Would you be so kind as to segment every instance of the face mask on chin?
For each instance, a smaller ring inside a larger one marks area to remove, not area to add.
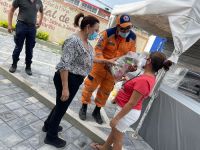
[[[95,40],[97,38],[98,34],[99,33],[95,32],[93,33],[88,35],[88,40]]]
[[[119,35],[123,38],[125,38],[129,35],[130,31],[125,33],[124,33],[120,31],[119,30]]]

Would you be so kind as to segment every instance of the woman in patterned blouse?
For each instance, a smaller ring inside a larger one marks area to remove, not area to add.
[[[82,13],[75,16],[74,23],[75,27],[79,27],[80,31],[72,35],[66,39],[62,47],[63,53],[59,62],[56,67],[57,70],[54,76],[54,83],[56,90],[56,104],[49,115],[47,119],[44,123],[42,130],[47,133],[44,143],[52,145],[58,148],[64,147],[66,145],[66,141],[58,137],[58,132],[62,131],[62,127],[59,125],[61,120],[78,90],[84,79],[84,77],[88,75],[92,67],[93,61],[94,56],[92,47],[88,40],[93,40],[97,37],[99,29],[99,20],[92,16],[86,16]],[[79,23],[80,18],[83,18],[80,24]]]

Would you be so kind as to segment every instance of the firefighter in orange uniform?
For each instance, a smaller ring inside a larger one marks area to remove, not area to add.
[[[82,106],[79,112],[79,116],[81,120],[86,120],[87,105],[92,102],[91,101],[91,97],[93,92],[98,88],[97,94],[95,100],[96,107],[95,108],[92,114],[92,115],[97,123],[102,124],[103,122],[100,112],[101,107],[105,106],[107,100],[110,94],[110,93],[113,89],[115,82],[114,83],[114,78],[111,73],[108,66],[109,64],[113,64],[116,59],[126,54],[130,51],[136,52],[135,51],[135,45],[136,37],[135,32],[131,31],[132,25],[130,18],[131,17],[125,14],[124,15],[118,16],[116,19],[116,27],[107,29],[108,30],[103,31],[95,48],[95,57],[94,64],[92,70],[86,79],[85,78],[84,87],[82,93],[81,102],[82,100]]]

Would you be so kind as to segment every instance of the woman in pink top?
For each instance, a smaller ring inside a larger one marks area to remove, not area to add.
[[[146,59],[146,63],[144,67],[144,73],[141,75],[126,82],[123,86],[119,91],[115,99],[115,101],[117,105],[117,109],[114,118],[111,120],[110,125],[112,129],[111,133],[106,141],[103,145],[100,145],[96,143],[92,143],[91,146],[92,147],[97,150],[108,150],[113,143],[113,150],[121,150],[122,148],[122,143],[124,134],[129,127],[137,121],[140,115],[142,107],[142,103],[144,99],[146,99],[149,95],[154,86],[156,77],[155,76],[159,69],[163,68],[167,71],[172,64],[172,62],[166,59],[166,57],[163,53],[159,52],[155,52],[150,54],[150,56]]]

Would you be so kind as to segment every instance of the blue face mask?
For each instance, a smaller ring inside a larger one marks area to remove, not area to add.
[[[98,34],[99,33],[95,32],[93,33],[88,35],[88,40],[95,40],[97,38]]]
[[[119,30],[119,35],[123,38],[125,38],[129,35],[130,31],[126,33],[120,32]]]

